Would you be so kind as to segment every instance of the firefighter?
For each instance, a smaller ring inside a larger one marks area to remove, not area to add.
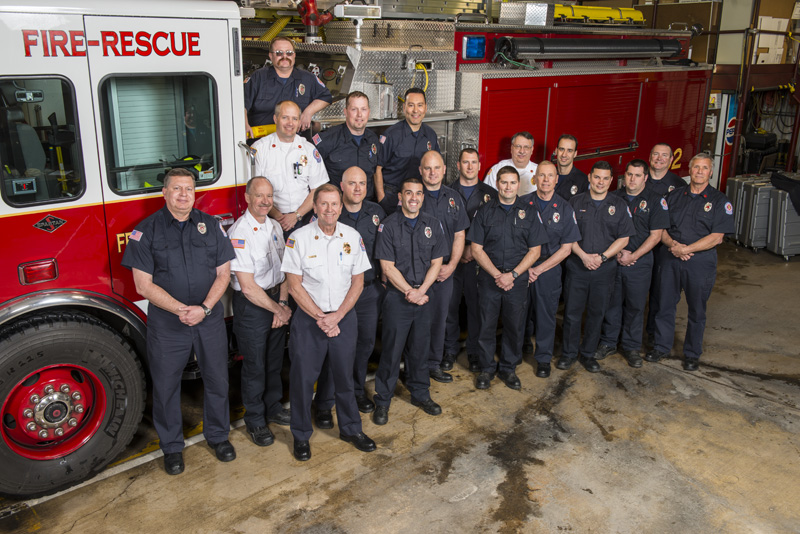
[[[470,372],[479,372],[478,359],[478,338],[480,326],[480,313],[478,301],[477,274],[477,267],[468,242],[465,242],[464,250],[453,275],[453,290],[448,312],[444,350],[441,367],[444,372],[452,369],[457,355],[460,351],[459,339],[461,334],[459,310],[463,294],[467,313],[467,332],[466,349]],[[463,148],[457,162],[458,178],[450,187],[463,197],[470,224],[480,207],[497,197],[497,190],[479,180],[480,164],[478,151],[473,148]]]
[[[423,122],[427,109],[426,96],[424,91],[418,88],[410,88],[405,92],[403,108],[404,119],[389,127],[380,138],[381,145],[379,163],[374,176],[376,199],[388,214],[394,213],[398,207],[397,199],[402,181],[409,176],[419,177],[419,164],[423,154],[431,150],[440,151],[437,136],[434,130]]]
[[[439,220],[445,235],[446,249],[442,265],[435,282],[428,292],[432,317],[431,326],[431,338],[428,362],[430,378],[442,383],[453,382],[453,376],[441,369],[444,347],[446,325],[453,285],[453,274],[460,261],[463,253],[466,231],[470,224],[463,198],[449,187],[443,185],[443,179],[446,173],[446,167],[441,155],[436,151],[428,151],[422,157],[419,170],[424,185],[425,199],[422,205],[422,212],[429,214]]]
[[[204,396],[203,434],[220,461],[226,462],[236,459],[235,449],[228,440],[230,422],[228,392],[227,341],[223,305],[219,301],[230,281],[230,262],[235,256],[231,242],[215,218],[194,208],[194,174],[183,168],[175,168],[166,173],[162,190],[166,206],[139,223],[131,235],[122,260],[122,265],[132,270],[136,291],[148,301],[147,356],[153,391],[153,420],[164,456],[164,464],[167,474],[176,475],[183,472],[183,424],[180,401],[180,388],[183,369],[194,351],[203,376]]]
[[[536,177],[537,192],[522,198],[535,208],[543,222],[547,235],[547,243],[543,244],[541,254],[529,271],[529,305],[531,320],[534,326],[536,346],[534,356],[537,363],[536,376],[542,378],[550,377],[556,326],[556,313],[562,289],[561,263],[571,254],[572,244],[581,239],[573,209],[570,204],[555,192],[558,176],[556,166],[547,160],[538,165]]]
[[[299,306],[291,322],[289,348],[291,367],[290,375],[291,431],[294,438],[293,455],[299,461],[309,460],[311,456],[309,440],[312,434],[311,405],[315,385],[327,357],[334,386],[340,439],[353,444],[359,451],[370,452],[375,450],[376,444],[363,433],[361,421],[354,394],[353,373],[357,336],[357,319],[354,307],[363,289],[364,272],[370,270],[370,263],[359,233],[351,227],[337,222],[342,210],[341,190],[330,184],[324,184],[314,193],[314,210],[318,218],[310,224],[293,232],[287,241],[282,266],[288,281],[291,295]]]
[[[732,205],[724,194],[708,184],[713,170],[713,161],[708,154],[700,153],[689,161],[690,177],[689,187],[673,191],[667,198],[669,209],[669,227],[663,232],[661,256],[658,271],[660,298],[655,320],[655,346],[644,358],[650,362],[657,362],[669,354],[673,343],[676,309],[682,290],[685,294],[688,308],[688,321],[683,348],[684,357],[683,368],[688,371],[696,371],[702,351],[702,343],[706,320],[706,306],[715,282],[717,259],[716,246],[721,243],[724,234],[734,232],[734,221]]]
[[[286,330],[291,314],[288,304],[288,285],[280,268],[285,247],[279,222],[266,217],[272,206],[272,186],[265,177],[254,177],[246,184],[245,199],[248,210],[233,224],[228,233],[236,255],[231,265],[232,306],[234,315],[233,328],[243,359],[241,373],[241,388],[246,430],[257,446],[269,446],[275,438],[267,425],[268,421],[288,426],[291,414],[280,403],[283,393],[281,376]]]
[[[319,153],[311,143],[296,134],[300,123],[300,109],[293,101],[283,101],[276,106],[275,123],[278,130],[256,142],[253,147],[257,152],[255,159],[255,174],[268,177],[274,188],[273,207],[268,215],[277,220],[281,226],[285,236],[303,224],[303,217],[310,213],[312,209],[314,190],[328,181],[328,175]]]
[[[562,370],[569,369],[578,357],[580,343],[580,362],[588,372],[597,372],[601,369],[594,357],[600,336],[603,318],[607,307],[616,272],[615,256],[628,244],[630,236],[634,234],[634,227],[626,203],[619,197],[607,194],[613,174],[610,164],[604,161],[598,161],[593,165],[589,177],[590,191],[574,196],[570,203],[575,212],[581,236],[580,240],[572,244],[572,254],[567,259],[564,292],[565,306],[564,310],[562,354],[556,366]],[[586,310],[586,326],[581,344],[581,321]]]
[[[360,167],[367,176],[367,187],[364,198],[368,200],[374,199],[374,175],[378,164],[379,152],[382,146],[377,135],[371,130],[365,127],[370,115],[369,99],[363,92],[353,91],[346,97],[344,110],[345,122],[317,134],[312,139],[322,157],[331,182],[339,187],[344,172],[354,166]]]
[[[534,138],[528,131],[515,133],[512,137],[510,151],[511,158],[503,160],[491,167],[484,179],[485,183],[497,189],[497,174],[499,170],[507,166],[515,168],[519,176],[519,182],[518,196],[523,196],[535,191],[535,183],[534,179],[536,172],[537,165],[530,160],[534,147]]]
[[[573,136],[569,134],[563,134],[558,140],[557,147],[554,154],[556,158],[556,163],[558,170],[558,184],[556,188],[556,194],[568,201],[577,194],[586,192],[589,186],[587,175],[574,166],[574,161],[577,154],[577,139]]]
[[[248,137],[253,137],[252,127],[276,123],[274,120],[275,110],[280,102],[287,100],[295,102],[301,111],[299,122],[299,132],[310,129],[313,115],[332,103],[332,95],[325,85],[310,72],[294,68],[295,62],[295,46],[293,41],[285,37],[277,37],[270,43],[269,56],[272,66],[265,66],[255,71],[244,84],[245,100],[245,120]]]
[[[469,231],[472,253],[480,268],[478,275],[479,300],[481,311],[479,342],[481,371],[476,379],[476,389],[488,389],[497,371],[498,377],[511,389],[521,389],[521,384],[515,372],[516,366],[522,361],[522,343],[527,305],[528,270],[540,255],[542,245],[547,243],[547,235],[536,210],[517,196],[519,188],[519,174],[513,166],[507,166],[496,171],[498,199],[492,200],[479,210]],[[499,355],[499,364],[494,361],[497,323],[502,313],[503,324],[502,349]]]
[[[624,187],[612,193],[625,201],[632,214],[635,232],[624,249],[617,254],[615,259],[618,266],[609,306],[604,317],[600,343],[595,354],[595,360],[601,360],[617,351],[618,341],[621,353],[631,367],[638,368],[642,366],[641,349],[645,307],[653,269],[653,257],[652,250],[661,240],[662,230],[669,225],[668,202],[652,189],[646,187],[648,170],[646,161],[634,159],[626,167]]]
[[[344,207],[338,221],[357,230],[363,239],[371,268],[364,273],[364,288],[355,306],[358,323],[356,352],[353,370],[354,390],[357,407],[361,413],[371,413],[375,407],[374,402],[366,395],[365,385],[368,362],[374,348],[377,331],[377,326],[384,290],[380,275],[380,265],[375,256],[375,249],[378,227],[385,217],[385,211],[376,203],[365,200],[368,178],[362,169],[354,166],[344,172],[341,184]],[[316,404],[317,408],[316,423],[319,428],[332,428],[332,420],[331,409],[335,403],[333,381],[326,367],[321,376],[317,387]]]
[[[404,348],[408,345],[405,371],[412,404],[422,408],[425,413],[435,416],[441,414],[441,407],[430,398],[430,378],[427,365],[430,343],[431,309],[428,292],[437,279],[448,245],[440,223],[435,217],[420,211],[426,196],[420,178],[412,177],[402,181],[399,197],[402,208],[386,218],[378,229],[376,256],[380,261],[382,270],[389,283],[382,307],[382,352],[375,380],[375,410],[372,417],[375,424],[384,425],[388,422],[388,413],[398,377],[400,361]]]

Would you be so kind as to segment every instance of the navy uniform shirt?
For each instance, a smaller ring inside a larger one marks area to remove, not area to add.
[[[389,184],[399,189],[404,179],[410,177],[420,177],[419,169],[421,157],[429,150],[440,151],[437,136],[433,129],[425,124],[422,124],[417,132],[413,132],[407,122],[403,120],[389,127],[380,137],[380,141],[383,145],[379,154],[379,164],[382,168],[383,184]]]
[[[626,202],[616,195],[608,194],[600,203],[599,207],[595,207],[590,193],[586,192],[573,197],[570,201],[571,206],[574,210],[579,228],[582,237],[578,244],[587,254],[603,254],[616,239],[633,236],[635,231],[631,216]]]
[[[245,107],[248,112],[248,121],[251,126],[274,124],[273,118],[275,106],[282,101],[290,100],[296,103],[302,112],[314,99],[332,103],[332,95],[323,82],[311,73],[295,67],[287,80],[283,84],[273,66],[261,68],[255,71],[244,86],[245,98]]]
[[[735,232],[732,205],[726,196],[708,184],[703,192],[693,196],[688,187],[672,192],[667,198],[670,220],[668,231],[669,235],[677,242],[687,245],[691,244],[712,233],[719,233],[726,234]]]
[[[386,217],[385,211],[376,203],[368,201],[363,201],[361,210],[357,213],[349,213],[344,206],[338,221],[357,230],[361,236],[372,268],[364,273],[364,285],[371,283],[380,274],[380,265],[376,257],[376,251],[377,231],[380,224]]]
[[[359,145],[347,125],[343,123],[316,134],[312,139],[323,159],[327,170],[330,182],[340,188],[343,174],[348,168],[355,166],[359,167],[366,173],[368,190],[366,198],[372,198],[374,194],[373,176],[378,163],[381,146],[377,134],[366,128]]]
[[[687,183],[675,173],[668,171],[661,180],[656,180],[649,174],[645,187],[654,191],[662,197],[666,197],[672,191],[679,188],[686,187]]]
[[[589,185],[587,175],[578,169],[573,165],[572,169],[569,174],[563,175],[559,174],[557,185],[555,191],[559,196],[568,201],[576,195],[588,191]]]
[[[424,282],[428,270],[433,260],[444,257],[448,246],[441,224],[436,218],[429,214],[420,212],[417,217],[415,227],[411,226],[400,208],[398,211],[390,215],[379,225],[375,256],[379,260],[385,260],[393,262],[408,284],[418,287]]]
[[[502,272],[508,272],[516,267],[532,247],[544,245],[548,242],[547,234],[537,211],[527,202],[518,197],[507,212],[498,200],[492,200],[479,210],[474,218],[467,237],[471,242],[481,245],[494,266]],[[527,276],[527,272],[518,274]]]
[[[442,185],[438,194],[438,198],[425,188],[425,198],[421,208],[421,212],[431,214],[439,220],[442,225],[447,245],[447,249],[444,255],[444,262],[449,262],[452,251],[452,246],[455,233],[466,230],[469,226],[470,222],[463,199],[457,192],[446,186]]]
[[[523,196],[522,200],[527,202],[537,210],[546,230],[548,242],[542,246],[540,260],[546,259],[559,250],[563,244],[576,242],[580,240],[581,236],[573,210],[567,201],[555,192],[542,211],[536,192]]]
[[[216,268],[235,258],[235,253],[230,240],[214,217],[193,208],[183,230],[166,206],[139,223],[130,237],[121,264],[128,268],[135,268],[153,276],[153,282],[177,300],[187,305],[201,305],[217,278]],[[151,304],[148,308],[148,316],[167,317],[180,325],[178,316]]]
[[[635,252],[649,237],[652,230],[664,229],[669,227],[669,214],[667,201],[651,189],[645,188],[629,202],[625,187],[612,193],[625,201],[632,215],[635,232],[630,238],[625,250]]]
[[[466,191],[458,178],[449,187],[461,195],[465,202],[467,214],[470,222],[473,220],[479,208],[489,202],[490,200],[497,199],[497,190],[485,183],[479,180],[472,190],[471,196],[467,197]]]

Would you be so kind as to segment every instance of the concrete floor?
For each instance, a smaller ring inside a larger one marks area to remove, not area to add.
[[[337,439],[338,430],[316,431],[311,440],[313,459],[302,464],[292,459],[289,428],[273,426],[277,443],[262,450],[251,443],[241,427],[230,434],[239,456],[233,463],[221,464],[203,442],[185,449],[186,472],[176,478],[165,475],[160,458],[41,503],[0,502],[0,530],[15,532],[145,533],[154,532],[262,533],[267,532],[341,533],[380,532],[772,533],[800,531],[800,364],[798,331],[800,263],[723,244],[715,292],[710,300],[705,349],[699,373],[685,373],[677,357],[634,371],[617,354],[602,362],[603,371],[593,376],[577,366],[568,372],[554,370],[550,380],[535,379],[530,356],[519,368],[523,391],[512,391],[496,380],[488,392],[476,391],[462,352],[452,385],[432,384],[432,396],[443,406],[444,414],[434,418],[411,406],[402,386],[390,412],[390,424],[378,428],[364,415],[364,429],[378,444],[378,451],[366,455]],[[676,347],[682,342],[687,312],[679,307]]]

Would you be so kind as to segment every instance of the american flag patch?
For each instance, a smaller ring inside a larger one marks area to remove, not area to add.
[[[288,248],[292,248],[293,250],[295,243],[295,239],[291,238],[289,238],[286,243],[286,247]]]
[[[312,137],[313,142],[317,145],[321,142],[321,138],[319,134],[317,134]]]
[[[143,235],[143,233],[137,230],[135,230],[130,234],[129,239],[132,240],[139,242],[141,238]]]
[[[383,228],[384,228],[384,224],[380,224],[380,226],[378,228],[378,232],[382,232]]]
[[[382,135],[381,135],[379,139],[380,143],[383,144],[384,144],[385,140],[386,140],[386,136]]]
[[[360,238],[360,246],[362,251],[366,251],[365,245],[363,241],[363,238]]]
[[[235,249],[245,249],[245,240],[243,239],[230,239],[231,243]]]

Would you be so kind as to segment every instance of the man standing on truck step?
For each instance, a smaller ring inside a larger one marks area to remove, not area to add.
[[[578,154],[577,147],[577,139],[573,136],[569,134],[563,134],[559,138],[555,152],[556,163],[558,171],[558,181],[555,193],[567,201],[576,195],[587,191],[589,186],[587,175],[574,166],[574,161]]]
[[[266,216],[272,207],[273,187],[265,177],[254,177],[247,182],[245,196],[247,211],[233,224],[228,233],[237,257],[232,262],[231,286],[233,290],[233,330],[236,336],[239,351],[243,357],[241,373],[241,389],[246,429],[254,443],[260,447],[273,444],[274,437],[267,424],[272,422],[288,426],[291,414],[280,403],[283,393],[281,377],[286,329],[291,313],[288,303],[288,285],[281,270],[284,247],[283,233],[278,222]]]
[[[537,165],[530,160],[534,147],[534,138],[528,131],[522,131],[517,133],[512,137],[510,151],[511,158],[503,160],[491,167],[484,178],[484,182],[496,189],[498,189],[497,183],[499,170],[507,166],[513,167],[517,172],[519,176],[518,196],[523,196],[532,192],[536,189],[534,177],[536,173]]]
[[[227,339],[223,306],[219,301],[230,281],[230,261],[236,257],[231,242],[216,218],[194,208],[195,184],[193,173],[183,168],[174,168],[165,175],[163,191],[166,206],[139,223],[131,234],[121,264],[132,270],[136,291],[149,302],[147,328],[147,359],[153,386],[153,420],[164,456],[165,471],[172,476],[184,471],[183,452],[184,444],[180,396],[182,372],[191,355],[195,353],[203,376],[204,394],[203,434],[220,461],[227,462],[236,459],[235,449],[228,440],[230,424],[229,416]]]

